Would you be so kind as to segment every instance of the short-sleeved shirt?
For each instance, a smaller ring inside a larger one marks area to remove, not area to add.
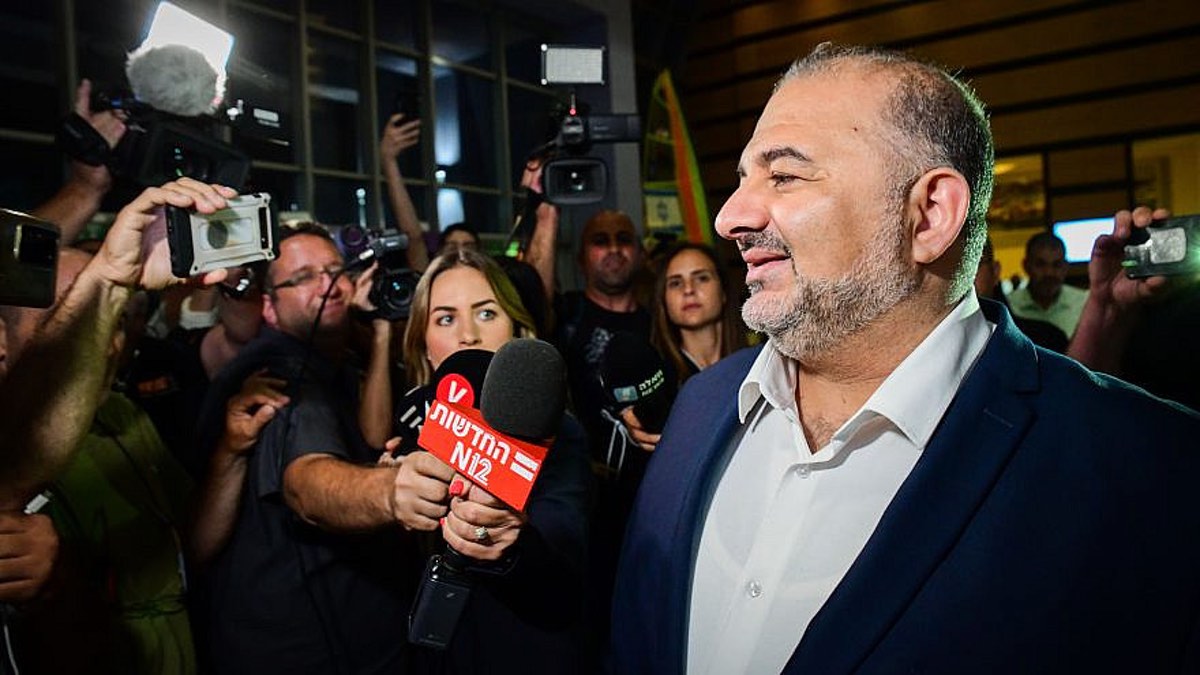
[[[308,454],[322,453],[365,465],[375,460],[357,428],[357,375],[349,369],[336,366],[315,353],[305,356],[302,342],[267,328],[218,378],[211,395],[220,396],[235,390],[245,376],[266,365],[272,375],[286,379],[291,403],[268,424],[250,455],[235,529],[226,547],[215,561],[211,577],[211,662],[216,673],[359,673],[398,672],[404,656],[405,628],[420,561],[395,528],[360,534],[329,533],[301,521],[282,499],[283,473],[292,460]],[[207,405],[210,410],[223,410],[223,405]],[[205,426],[223,422],[210,419]]]
[[[1027,288],[1018,288],[1007,296],[1010,307],[1015,316],[1048,322],[1060,329],[1068,338],[1072,337],[1078,323],[1088,296],[1088,291],[1064,284],[1055,300],[1048,308],[1044,308],[1033,299]]]

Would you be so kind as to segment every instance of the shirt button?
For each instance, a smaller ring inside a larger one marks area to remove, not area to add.
[[[802,464],[797,467],[796,473],[801,479],[809,477],[811,473],[811,467],[807,464]]]
[[[754,580],[752,580],[747,583],[746,590],[748,596],[752,598],[757,598],[761,596],[763,591],[761,584]]]

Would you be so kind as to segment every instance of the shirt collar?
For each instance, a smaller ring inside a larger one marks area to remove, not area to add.
[[[873,417],[884,416],[916,446],[923,447],[930,437],[961,383],[988,341],[994,326],[984,318],[975,294],[970,291],[884,381],[861,408],[835,433],[830,445],[838,448],[857,430]],[[787,411],[795,409],[797,366],[795,361],[779,352],[769,341],[753,363],[737,393],[739,421],[745,424],[760,401],[772,408]]]
[[[985,346],[994,327],[983,317],[977,297],[972,292],[967,294],[924,340],[908,355],[871,396],[860,411],[842,428],[847,429],[866,410],[887,418],[917,447],[924,447],[963,381]]]

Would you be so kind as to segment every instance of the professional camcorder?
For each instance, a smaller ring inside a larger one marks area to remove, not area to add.
[[[128,55],[125,71],[128,85],[94,89],[89,108],[94,113],[116,110],[126,126],[126,132],[114,149],[79,113],[68,115],[58,133],[59,144],[70,157],[94,166],[107,165],[115,176],[126,177],[138,186],[156,186],[184,176],[239,188],[245,183],[250,167],[250,156],[221,139],[225,126],[236,129],[240,136],[284,144],[280,113],[248,105],[240,99],[232,107],[217,109],[224,99],[225,65],[232,48],[233,35],[165,1],[156,12],[144,43]]]
[[[599,143],[638,142],[641,138],[640,118],[636,115],[589,115],[586,104],[581,104],[572,91],[566,110],[562,113],[556,137],[532,153],[532,157],[547,158],[542,174],[543,195],[546,200],[560,206],[588,204],[602,201],[608,190],[608,167],[602,159],[588,155],[593,145]],[[604,48],[542,45],[542,84],[605,84],[604,69]]]

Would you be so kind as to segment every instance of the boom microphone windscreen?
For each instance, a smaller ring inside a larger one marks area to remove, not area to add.
[[[199,50],[180,44],[158,46],[145,46],[131,53],[127,60],[126,73],[131,87],[137,99],[160,111],[184,117],[190,117],[212,113],[223,96],[223,79]]]
[[[651,433],[661,432],[677,393],[677,384],[663,360],[646,339],[630,332],[616,332],[609,342],[600,369],[600,378],[605,394],[617,408],[633,407],[634,413],[645,429]]]
[[[547,439],[555,435],[560,425],[566,399],[566,371],[564,362],[558,351],[548,343],[530,338],[520,338],[508,342],[496,352],[483,383],[480,410],[486,422],[500,432],[520,439],[531,440]]]

